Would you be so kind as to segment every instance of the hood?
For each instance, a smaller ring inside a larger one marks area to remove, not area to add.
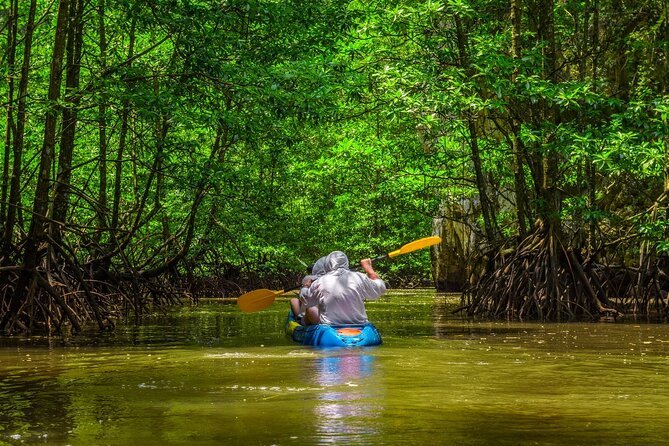
[[[344,252],[338,251],[334,251],[328,255],[325,259],[324,265],[326,273],[332,272],[342,268],[349,270],[349,263],[348,258]]]
[[[311,274],[316,276],[320,276],[326,273],[325,269],[326,261],[326,256],[319,258],[312,266]]]

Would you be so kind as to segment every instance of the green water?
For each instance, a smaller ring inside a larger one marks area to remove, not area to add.
[[[318,350],[291,344],[282,331],[288,304],[282,299],[263,312],[241,315],[234,306],[212,303],[149,320],[141,327],[119,327],[114,334],[81,336],[65,340],[40,338],[0,338],[0,444],[142,445],[183,444],[297,445],[310,444],[383,445],[596,445],[669,444],[666,423],[669,400],[669,325],[568,323],[562,324],[467,322],[449,313],[459,303],[455,297],[435,296],[433,292],[394,291],[377,303],[368,304],[368,313],[384,337],[382,347],[352,350]]]

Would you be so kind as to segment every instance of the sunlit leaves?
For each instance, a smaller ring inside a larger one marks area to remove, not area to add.
[[[333,248],[347,248],[359,256],[401,244],[430,229],[430,218],[438,214],[440,201],[452,197],[476,199],[469,122],[475,123],[486,184],[501,207],[496,214],[506,238],[515,235],[511,206],[515,187],[513,136],[522,149],[523,171],[533,212],[543,204],[538,196],[544,159],[550,157],[559,164],[554,184],[560,191],[563,218],[579,217],[578,224],[605,221],[622,206],[611,197],[620,188],[625,215],[632,214],[630,202],[647,207],[655,192],[661,191],[666,160],[669,110],[661,56],[666,46],[657,2],[623,5],[624,15],[600,3],[601,24],[598,47],[593,41],[593,15],[588,16],[589,30],[584,34],[585,2],[557,2],[554,16],[559,56],[557,77],[546,74],[547,42],[538,32],[536,3],[521,2],[520,58],[511,54],[510,2],[483,0],[415,1],[393,0],[349,1],[181,0],[107,0],[108,48],[107,65],[116,69],[102,74],[93,20],[87,26],[83,84],[87,85],[76,162],[93,164],[97,153],[97,103],[104,99],[108,106],[109,170],[119,144],[121,111],[128,106],[130,124],[123,164],[121,211],[129,223],[161,142],[164,179],[162,205],[174,233],[180,229],[197,188],[204,183],[207,192],[197,230],[206,234],[209,249],[238,264],[255,258],[276,270],[294,266],[294,251],[311,258]],[[46,49],[36,48],[25,145],[33,151],[41,144],[40,118],[44,113]],[[98,174],[88,167],[74,172],[74,181],[95,192]],[[585,167],[594,166],[595,205],[586,198]],[[131,27],[135,26],[135,54],[157,45],[145,55],[127,63]],[[465,58],[460,53],[455,17],[466,32]],[[72,218],[78,222],[91,220],[92,211],[79,209]],[[160,142],[157,129],[163,121],[169,126],[165,141]],[[27,157],[25,172],[35,171],[34,157]],[[48,25],[38,29],[41,41],[47,41]],[[212,157],[218,133],[221,152]],[[643,230],[648,237],[659,237],[660,231]],[[627,76],[626,90],[615,83]],[[147,226],[160,232],[157,219]]]

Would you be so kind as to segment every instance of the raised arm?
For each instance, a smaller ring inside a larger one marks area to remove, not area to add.
[[[373,280],[379,279],[379,278],[378,274],[373,270],[372,263],[371,259],[367,258],[362,260],[361,261],[360,263],[362,268],[370,279]]]

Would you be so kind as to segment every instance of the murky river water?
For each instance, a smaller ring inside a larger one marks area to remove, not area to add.
[[[600,445],[669,444],[666,425],[669,406],[669,325],[568,323],[564,324],[468,322],[450,314],[458,299],[428,292],[393,292],[376,303],[368,304],[368,313],[384,337],[382,347],[352,350],[318,350],[292,344],[283,333],[283,323],[288,306],[284,298],[265,311],[242,315],[234,306],[211,303],[152,320],[142,327],[119,327],[114,334],[82,336],[67,340],[36,338],[0,338],[0,444],[142,445],[185,444],[295,445],[312,444],[382,445]]]

